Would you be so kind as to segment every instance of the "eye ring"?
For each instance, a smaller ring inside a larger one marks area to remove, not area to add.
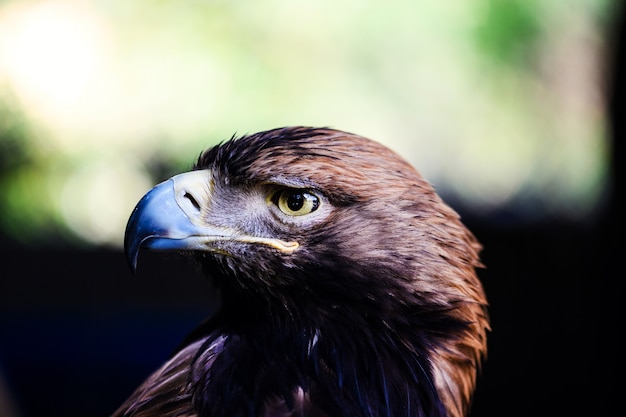
[[[316,195],[309,191],[304,189],[282,188],[274,193],[270,199],[273,204],[277,206],[280,211],[285,214],[291,216],[302,216],[310,214],[318,209],[320,205],[320,199]]]

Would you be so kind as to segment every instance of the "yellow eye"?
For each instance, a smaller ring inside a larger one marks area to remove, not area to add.
[[[272,196],[271,201],[284,213],[291,216],[300,216],[309,214],[317,210],[320,204],[319,198],[315,195],[307,191],[300,189],[291,189],[287,188],[278,191]]]

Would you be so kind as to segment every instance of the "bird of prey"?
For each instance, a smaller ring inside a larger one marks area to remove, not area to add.
[[[485,358],[489,323],[487,299],[475,269],[480,268],[480,243],[415,168],[387,147],[358,135],[334,129],[293,126],[228,139],[201,153],[192,170],[175,176],[154,187],[139,202],[130,217],[125,235],[125,251],[134,271],[140,249],[184,251],[191,257],[220,290],[221,308],[193,332],[181,347],[120,406],[114,417],[190,416],[205,417],[410,417],[464,417],[470,410],[478,373]]]

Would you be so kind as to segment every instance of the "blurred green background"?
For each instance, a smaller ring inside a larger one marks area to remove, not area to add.
[[[171,352],[183,337],[219,304],[209,285],[181,258],[162,259],[147,252],[137,276],[131,276],[121,249],[126,221],[139,198],[156,183],[191,166],[202,150],[229,137],[287,125],[329,126],[367,136],[390,146],[412,162],[458,212],[483,245],[485,269],[478,272],[488,294],[493,325],[488,356],[471,416],[611,415],[617,395],[616,365],[620,360],[622,258],[624,253],[623,231],[623,145],[625,137],[626,11],[618,0],[445,0],[441,1],[163,0],[0,0],[0,344],[0,417],[63,416],[108,416]]]
[[[608,145],[604,103],[604,37],[614,6],[610,0],[474,0],[429,2],[394,0],[388,2],[271,0],[267,1],[78,0],[12,1],[0,1],[0,227],[8,236],[27,244],[60,243],[120,247],[127,217],[142,193],[171,173],[189,168],[201,150],[231,136],[287,125],[329,126],[357,133],[385,143],[405,156],[448,198],[487,216],[513,208],[515,220],[531,221],[553,217],[578,220],[592,216],[602,202],[606,187]]]

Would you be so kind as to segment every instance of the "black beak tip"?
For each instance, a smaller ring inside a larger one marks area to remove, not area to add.
[[[136,256],[131,259],[131,258],[127,256],[127,262],[132,275],[134,275],[136,274],[137,266],[137,256]]]
[[[129,219],[125,232],[124,241],[124,248],[126,260],[130,270],[133,275],[136,273],[137,265],[137,261],[141,244],[141,237],[137,233],[137,224],[138,222],[137,209],[136,207]]]
[[[135,272],[136,274],[137,265],[137,261],[139,248],[134,247],[137,245],[133,245],[127,246],[129,245],[125,243],[125,255],[128,266],[134,276]]]

